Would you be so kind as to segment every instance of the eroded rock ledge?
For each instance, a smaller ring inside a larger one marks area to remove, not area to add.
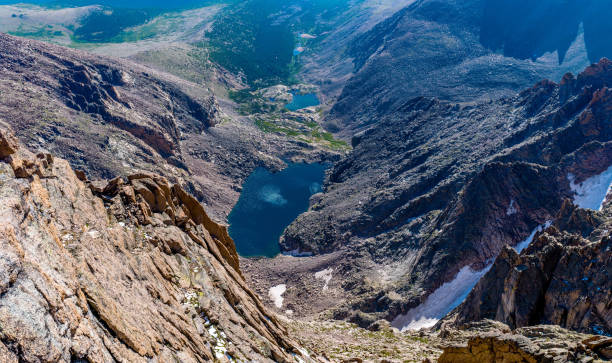
[[[161,176],[139,174],[102,183],[87,181],[83,173],[73,171],[66,161],[44,153],[35,155],[19,147],[14,137],[0,123],[0,327],[0,362],[59,362],[84,361],[97,362],[165,362],[170,361],[193,362],[220,360],[294,361],[301,355],[295,343],[288,338],[286,329],[246,285],[240,273],[236,251],[225,227],[214,223],[196,200],[177,185],[171,185]]]
[[[455,344],[446,348],[438,360],[439,363],[459,363],[478,362],[482,363],[495,362],[521,363],[552,362],[595,362],[607,360],[612,356],[612,338],[582,334],[564,329],[557,326],[541,325],[511,331],[509,327],[501,323],[490,321],[482,321],[471,325],[465,332],[442,331],[441,338],[453,339],[453,334],[469,336],[467,344]]]

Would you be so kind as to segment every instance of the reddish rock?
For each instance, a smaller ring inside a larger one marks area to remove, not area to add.
[[[0,129],[0,159],[3,159],[13,154],[17,151],[19,146],[16,137],[7,129],[3,129],[5,130]]]
[[[21,149],[9,162],[0,162],[0,174],[5,175],[0,187],[0,349],[0,362],[67,362],[84,360],[94,362],[122,361],[127,362],[170,361],[197,362],[234,359],[242,361],[292,361],[294,354],[301,356],[298,345],[289,338],[285,327],[248,287],[239,272],[235,250],[225,228],[212,222],[198,203],[177,185],[170,186],[165,179],[154,175],[143,178],[114,179],[101,186],[94,182],[83,183],[65,160],[45,154],[35,155]],[[180,223],[168,213],[180,216]]]

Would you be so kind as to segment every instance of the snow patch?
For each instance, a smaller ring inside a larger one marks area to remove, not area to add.
[[[316,272],[314,276],[315,276],[316,279],[321,279],[325,282],[324,283],[323,291],[326,291],[328,289],[328,285],[332,277],[333,268],[330,267],[321,271]]]
[[[298,249],[293,250],[284,252],[282,254],[287,256],[298,257],[309,257],[313,255],[312,252],[301,252],[298,247]]]
[[[281,284],[270,288],[268,294],[269,298],[273,301],[275,306],[280,309],[282,306],[284,298],[283,299],[282,295],[286,290],[286,286],[285,284]]]
[[[611,166],[602,173],[589,178],[579,184],[575,184],[575,176],[569,172],[567,176],[570,183],[570,188],[575,194],[574,203],[581,208],[596,210],[601,210],[605,201],[607,195],[610,191],[612,184],[612,166]]]
[[[402,330],[419,330],[423,328],[431,327],[435,324],[448,313],[464,301],[467,296],[481,278],[488,272],[492,265],[491,264],[479,271],[474,270],[469,266],[463,267],[452,281],[445,283],[436,290],[427,298],[425,302],[409,311],[404,315],[397,316],[392,322],[392,326]]]
[[[228,355],[228,351],[227,346],[232,343],[227,341],[227,335],[222,331],[218,329],[215,325],[211,323],[208,317],[204,316],[205,326],[208,330],[208,332],[215,341],[215,344],[212,348],[217,359],[222,359],[220,358],[226,357],[229,361],[233,362],[235,360],[230,356]]]
[[[101,236],[100,232],[96,231],[98,230],[91,230],[86,233],[91,237],[95,239],[100,237]]]
[[[515,200],[513,199],[512,198],[511,202],[506,211],[506,215],[509,216],[510,216],[517,213],[518,212],[515,206]]]
[[[304,348],[299,347],[298,349],[301,354],[306,357],[310,357],[310,353]]]
[[[544,225],[540,225],[533,230],[529,236],[514,247],[514,248],[519,254],[526,248],[530,245],[534,238],[536,233],[540,232],[549,227],[552,225],[552,221],[547,221]]]

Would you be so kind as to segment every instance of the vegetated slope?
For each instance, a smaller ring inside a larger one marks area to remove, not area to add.
[[[213,60],[234,73],[241,73],[249,85],[255,88],[269,86],[280,83],[296,82],[295,76],[300,66],[301,55],[294,53],[294,49],[301,45],[306,52],[311,52],[310,46],[316,44],[319,36],[324,37],[337,26],[345,22],[352,22],[354,14],[351,8],[361,6],[364,0],[316,0],[312,1],[294,0],[281,2],[269,0],[247,0],[227,7],[219,14],[206,36]]]
[[[353,41],[346,55],[354,58],[355,75],[346,85],[338,101],[334,106],[327,121],[329,125],[350,135],[352,131],[365,128],[396,108],[407,98],[419,96],[431,96],[454,101],[468,101],[478,99],[492,99],[513,94],[543,78],[559,80],[566,71],[577,72],[604,56],[612,57],[612,42],[601,34],[606,34],[609,23],[606,19],[610,11],[609,3],[600,1],[566,1],[512,2],[497,0],[477,0],[461,1],[422,0],[408,6]]]
[[[561,207],[564,199],[573,197],[568,172],[575,176],[571,183],[579,183],[606,170],[612,163],[611,92],[607,87],[612,81],[612,62],[603,60],[587,69],[577,77],[567,74],[559,85],[545,80],[513,98],[470,104],[456,104],[423,97],[405,101],[369,130],[355,137],[351,154],[335,165],[328,177],[323,193],[313,197],[310,209],[288,227],[281,240],[282,250],[321,254],[335,252],[334,275],[349,301],[335,315],[368,324],[378,317],[391,319],[417,305],[430,293],[445,282],[452,280],[465,265],[479,271],[492,262],[506,244],[515,245],[526,239],[537,226],[553,219]]]
[[[323,160],[330,154],[316,147],[271,134],[261,133],[252,122],[226,115],[217,101],[204,84],[200,85],[124,60],[115,60],[40,42],[0,34],[0,67],[3,76],[0,82],[0,116],[13,126],[19,138],[33,150],[46,150],[66,158],[73,166],[86,171],[90,177],[109,178],[139,170],[155,172],[183,186],[205,204],[210,213],[219,220],[223,219],[238,198],[240,184],[258,165],[278,169],[285,163],[279,158],[315,160]]]
[[[249,0],[240,2],[228,7],[218,15],[206,36],[212,60],[235,74],[240,74],[244,75],[246,82],[254,86],[268,86],[279,83],[287,83],[292,75],[293,52],[295,44],[295,35],[287,18],[287,8],[295,4],[268,0]]]
[[[247,83],[254,88],[263,87],[282,83],[286,84],[301,80],[318,85],[325,96],[336,96],[339,89],[352,71],[350,56],[345,54],[345,49],[351,40],[414,0],[391,1],[357,0],[317,0],[313,1],[293,0],[283,2],[264,0],[248,0],[225,7],[216,18],[206,36],[205,46],[211,50],[211,56],[214,61],[234,73],[243,75]],[[294,53],[297,48],[301,50]]]
[[[0,130],[0,274],[3,278],[0,282],[0,361],[5,362],[70,362],[86,360],[99,362],[122,361],[136,362],[161,361],[203,362],[212,360],[273,361],[292,361],[301,355],[298,347],[287,336],[287,330],[246,285],[240,273],[236,251],[225,227],[212,222],[201,205],[178,185],[169,183],[165,178],[152,174],[134,174],[126,178],[119,177],[109,181],[89,182],[82,172],[74,172],[68,162],[46,153],[33,154],[20,147],[3,123]]]

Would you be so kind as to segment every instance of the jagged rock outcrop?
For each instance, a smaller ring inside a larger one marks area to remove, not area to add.
[[[512,328],[540,324],[554,324],[581,332],[612,335],[612,283],[610,279],[612,260],[611,243],[609,231],[612,224],[610,204],[602,213],[578,208],[567,199],[553,226],[540,233],[532,244],[519,255],[514,249],[506,246],[491,268],[470,294],[466,301],[448,318],[458,325],[482,319],[493,319],[506,323]]]
[[[17,145],[13,137],[3,127],[0,132],[0,302],[0,361],[5,362],[150,362],[198,362],[215,360],[268,361],[292,361],[302,354],[288,336],[286,329],[247,286],[240,273],[236,251],[225,227],[212,222],[200,204],[179,186],[170,184],[165,178],[151,174],[137,174],[104,182],[87,181],[83,172],[74,172],[66,161],[45,153],[35,155]]]
[[[612,339],[602,336],[586,335],[563,329],[557,326],[541,325],[512,331],[506,326],[484,321],[473,324],[467,330],[468,340],[466,344],[451,345],[445,349],[437,362],[444,363],[458,363],[479,362],[483,363],[506,362],[510,363],[563,362],[593,362],[607,360],[612,357]]]
[[[323,193],[312,198],[310,209],[287,228],[281,240],[283,251],[311,252],[315,254],[337,253],[336,261],[330,265],[338,272],[339,285],[349,294],[335,317],[352,319],[365,327],[379,318],[392,319],[418,305],[433,291],[456,276],[466,265],[478,271],[488,266],[507,244],[514,246],[525,240],[536,227],[554,219],[566,199],[575,197],[568,176],[574,176],[573,183],[579,183],[606,170],[612,163],[611,91],[608,87],[610,78],[610,61],[605,59],[575,77],[568,75],[561,84],[543,80],[515,97],[490,102],[456,104],[423,97],[408,100],[354,140],[354,150],[331,169]]]

